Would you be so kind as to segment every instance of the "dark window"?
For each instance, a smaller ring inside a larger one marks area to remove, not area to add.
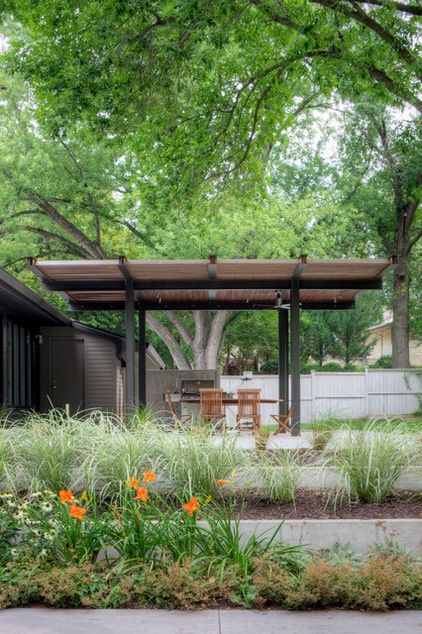
[[[36,343],[35,334],[29,330],[15,323],[8,321],[7,324],[7,401],[9,405],[16,407],[36,407],[34,396],[34,374],[36,366]]]

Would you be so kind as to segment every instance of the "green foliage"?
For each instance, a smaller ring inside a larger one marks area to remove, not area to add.
[[[373,368],[379,368],[388,369],[392,368],[392,355],[383,355],[373,364],[370,366]]]
[[[260,477],[260,485],[259,492],[263,497],[271,502],[294,502],[297,484],[300,473],[298,458],[294,451],[280,451],[273,455],[265,454],[258,459],[257,470]]]
[[[408,440],[401,432],[398,426],[389,426],[389,433],[381,432],[374,424],[369,423],[362,432],[355,433],[348,431],[343,439],[338,441],[333,448],[328,449],[324,465],[336,468],[339,472],[343,481],[341,488],[336,494],[337,499],[345,498],[350,501],[381,502],[393,491],[396,482],[406,465],[411,463],[414,450]]]
[[[270,359],[261,365],[259,373],[262,374],[278,374],[278,360],[276,359]]]

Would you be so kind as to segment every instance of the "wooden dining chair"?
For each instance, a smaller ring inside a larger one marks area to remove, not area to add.
[[[214,428],[222,426],[222,422],[225,416],[223,410],[222,400],[223,390],[222,388],[200,388],[200,420],[205,423],[209,423],[214,426]]]
[[[176,414],[172,400],[170,390],[167,389],[165,393],[166,397],[167,404],[174,421],[177,427],[185,427],[186,423],[192,418],[192,412],[188,415],[180,417]]]
[[[289,426],[289,422],[291,417],[291,408],[287,414],[271,414],[271,416],[277,423],[279,427],[274,433],[273,435],[277,435],[281,432],[286,432],[291,433],[291,430]]]
[[[253,433],[259,430],[261,422],[260,401],[261,389],[237,389],[238,401],[238,410],[236,420],[236,426],[238,429],[242,429],[250,431]]]

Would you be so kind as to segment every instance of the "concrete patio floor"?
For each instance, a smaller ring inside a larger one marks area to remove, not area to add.
[[[397,611],[384,613],[345,611],[289,611],[273,610],[269,611],[237,610],[172,611],[143,609],[91,610],[50,609],[42,607],[32,608],[12,608],[0,612],[0,630],[1,634],[101,634],[132,634],[137,631],[146,634],[251,634],[264,630],[266,634],[278,634],[284,631],[294,634],[397,634],[415,634],[422,631],[422,611]]]

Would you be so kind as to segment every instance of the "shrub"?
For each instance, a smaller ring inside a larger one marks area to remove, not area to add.
[[[371,368],[390,369],[392,368],[392,355],[382,355],[375,363],[370,366]]]
[[[278,360],[276,359],[270,359],[261,365],[259,372],[261,374],[267,374],[271,375],[274,374],[278,374]]]

